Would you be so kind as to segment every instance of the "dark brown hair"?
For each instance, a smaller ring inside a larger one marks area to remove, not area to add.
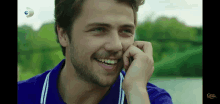
[[[58,35],[57,30],[57,25],[59,25],[59,27],[63,28],[64,31],[66,31],[66,33],[71,43],[71,30],[74,22],[79,16],[81,12],[83,3],[86,0],[55,0],[55,11],[54,15],[55,19],[55,32],[57,36],[57,42],[59,43]],[[145,0],[114,0],[117,1],[119,3],[125,3],[129,5],[133,8],[134,14],[134,23],[136,27],[137,21],[137,16],[138,6],[144,4]],[[63,47],[60,43],[62,50],[64,57],[65,55],[65,47]]]

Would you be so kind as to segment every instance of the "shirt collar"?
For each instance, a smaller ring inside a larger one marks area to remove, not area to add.
[[[125,73],[122,69],[122,73],[121,71],[120,74],[117,79],[115,83],[112,85],[110,89],[103,98],[100,102],[99,104],[123,104],[125,96],[124,92],[122,88],[122,84],[124,77]],[[45,100],[49,103],[51,103],[47,101],[53,100],[54,101],[55,101],[60,104],[61,102],[61,104],[65,104],[65,103],[62,99],[60,93],[59,95],[58,86],[58,77],[65,63],[65,59],[64,59],[52,70],[51,70],[49,78],[48,90],[47,95],[47,100]],[[48,100],[49,99],[51,100]]]

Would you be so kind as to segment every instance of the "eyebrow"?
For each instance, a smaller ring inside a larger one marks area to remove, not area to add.
[[[111,28],[113,27],[109,24],[105,23],[101,23],[95,22],[96,23],[91,23],[87,25],[86,24],[86,28],[87,28],[91,26],[102,26]],[[132,24],[125,24],[120,26],[121,27],[126,27],[134,29],[136,27]]]

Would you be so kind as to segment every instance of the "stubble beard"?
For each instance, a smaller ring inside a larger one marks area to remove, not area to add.
[[[118,75],[113,79],[111,80],[113,80],[112,83],[106,83],[102,81],[104,80],[101,80],[99,76],[96,74],[92,68],[93,68],[92,66],[89,68],[87,63],[91,63],[87,61],[89,60],[86,61],[86,58],[83,62],[83,58],[81,61],[80,59],[82,58],[78,58],[75,56],[80,56],[78,51],[76,50],[71,50],[70,48],[70,51],[71,55],[70,53],[71,62],[74,68],[78,79],[81,80],[82,80],[88,83],[92,84],[97,85],[104,88],[112,86],[116,81],[122,69],[121,67],[120,71],[116,74]],[[71,49],[75,49],[77,48],[73,48]]]

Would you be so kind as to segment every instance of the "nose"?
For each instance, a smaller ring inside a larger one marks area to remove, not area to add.
[[[119,36],[118,33],[114,32],[116,33],[114,33],[110,35],[109,36],[107,40],[106,39],[107,43],[105,46],[106,51],[115,52],[122,51],[122,44]]]

